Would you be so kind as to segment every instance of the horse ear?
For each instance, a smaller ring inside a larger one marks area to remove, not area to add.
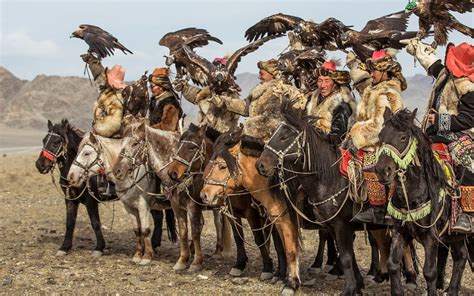
[[[419,108],[415,108],[412,113],[412,121],[414,121],[417,115],[418,109]]]
[[[388,119],[392,116],[392,112],[390,108],[386,107],[384,111],[383,118],[384,118],[384,122],[388,121]]]
[[[95,135],[93,134],[95,133],[90,133],[89,135],[89,139],[92,144],[96,144],[97,143],[97,139]]]
[[[53,126],[52,122],[49,120],[48,121],[47,125],[48,123],[48,130],[52,130]]]
[[[137,127],[137,131],[136,129],[138,135],[142,138],[146,137],[145,136],[146,122],[144,121]]]

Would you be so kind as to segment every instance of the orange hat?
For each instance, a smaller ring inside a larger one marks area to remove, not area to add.
[[[106,73],[107,79],[107,84],[113,88],[116,89],[122,89],[126,87],[126,85],[124,82],[125,73],[125,69],[120,65],[114,65],[111,69],[107,69]]]
[[[149,77],[149,81],[155,84],[166,88],[169,89],[171,88],[171,85],[169,77],[169,69],[167,68],[155,68],[152,73]]]

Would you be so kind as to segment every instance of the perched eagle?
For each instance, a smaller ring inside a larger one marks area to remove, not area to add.
[[[373,51],[379,50],[385,48],[390,48],[401,49],[405,46],[399,42],[399,40],[412,38],[416,36],[416,32],[406,32],[408,21],[410,14],[403,11],[393,13],[371,20],[369,20],[361,31],[356,31],[348,27],[342,28],[338,31],[344,31],[341,35],[337,37],[337,44],[339,49],[344,49],[351,47],[357,56],[363,61],[372,56]]]
[[[315,47],[298,50],[291,50],[280,55],[278,59],[278,68],[284,76],[293,78],[296,87],[308,90],[313,90],[315,87],[315,82],[314,77],[312,74],[313,70],[320,66],[325,60],[325,52]]]
[[[265,18],[246,30],[245,34],[245,38],[250,42],[257,40],[265,36],[271,36],[284,34],[289,31],[293,31],[294,37],[298,39],[303,47],[321,47],[322,50],[333,50],[337,49],[333,44],[335,40],[335,37],[341,34],[340,30],[346,27],[336,18],[329,18],[318,24],[311,21],[306,21],[298,17],[279,13]]]
[[[412,12],[419,17],[419,29],[417,37],[422,38],[427,35],[432,25],[434,26],[434,39],[433,46],[435,49],[437,45],[446,45],[448,32],[453,29],[458,31],[463,34],[474,38],[474,30],[471,28],[459,22],[450,12],[451,11],[462,13],[471,12],[474,6],[474,2],[471,0],[457,0],[453,1],[445,0],[422,0],[420,1],[411,1],[405,8],[407,12]]]
[[[187,70],[193,78],[195,71],[183,49],[183,45],[192,50],[195,48],[205,46],[209,44],[209,41],[213,41],[222,45],[222,41],[215,37],[209,34],[208,30],[195,28],[186,28],[173,32],[167,33],[160,39],[159,44],[168,48],[170,51],[169,56],[165,58],[167,66],[175,65],[178,76],[184,76]],[[199,80],[192,79],[198,84]],[[188,68],[184,66],[188,64]]]
[[[186,66],[189,72],[193,71],[194,72],[191,76],[193,81],[197,81],[200,85],[210,86],[213,92],[217,94],[221,94],[229,90],[239,91],[239,87],[236,83],[234,74],[242,57],[257,50],[261,46],[268,41],[281,36],[282,35],[276,34],[275,35],[267,36],[249,44],[237,50],[226,60],[225,65],[221,63],[212,63],[206,59],[200,56],[193,51],[186,45],[182,46],[190,62]]]
[[[73,32],[70,37],[73,38],[73,37],[83,39],[89,46],[89,52],[94,53],[97,57],[101,59],[114,54],[115,49],[119,49],[125,54],[129,53],[133,54],[132,52],[119,42],[117,38],[112,35],[99,27],[92,25],[82,24],[79,26],[79,30]]]

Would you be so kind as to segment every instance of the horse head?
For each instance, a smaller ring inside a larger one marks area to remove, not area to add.
[[[200,128],[193,124],[190,124],[189,128],[181,137],[179,143],[179,147],[171,163],[168,168],[168,174],[171,179],[178,182],[182,181],[183,177],[189,176],[191,173],[200,172],[205,164],[206,162],[206,147],[209,143],[206,143],[206,127],[204,126]]]
[[[240,147],[238,139],[240,138],[241,130],[237,133],[223,133],[216,141],[214,148],[214,153],[206,166],[203,173],[204,179],[204,185],[201,191],[201,198],[204,203],[214,206],[223,205],[224,201],[224,197],[228,194],[236,191],[240,185],[240,181],[241,175],[239,171],[238,156]]]
[[[79,151],[76,156],[68,172],[67,179],[71,186],[78,187],[82,185],[89,177],[100,174],[103,174],[105,169],[103,157],[100,143],[97,137],[92,133],[90,133],[89,136],[84,138],[81,142],[78,149]]]
[[[413,161],[416,156],[417,151],[417,140],[413,131],[415,127],[414,120],[416,118],[417,108],[412,113],[406,109],[394,113],[387,107],[384,113],[384,126],[379,134],[379,141],[381,145],[377,152],[378,158],[375,171],[381,183],[388,185],[392,183],[400,170],[406,170],[407,166]]]

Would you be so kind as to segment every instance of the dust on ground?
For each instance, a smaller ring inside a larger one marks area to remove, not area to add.
[[[101,204],[100,210],[104,234],[107,244],[104,256],[97,258],[91,256],[95,243],[95,237],[90,225],[85,208],[81,205],[78,216],[72,252],[63,257],[55,257],[55,253],[62,242],[65,226],[65,209],[64,200],[51,182],[51,175],[40,175],[33,166],[37,155],[30,154],[6,154],[0,157],[0,230],[2,234],[2,240],[0,248],[0,294],[123,294],[141,293],[150,294],[262,294],[277,295],[283,287],[281,283],[273,284],[259,280],[261,265],[258,248],[246,246],[249,259],[243,280],[235,283],[228,274],[234,262],[235,255],[226,258],[212,257],[215,244],[215,232],[210,213],[205,213],[206,223],[203,230],[202,242],[205,254],[204,269],[198,273],[175,272],[171,269],[179,255],[179,246],[169,242],[165,234],[162,243],[150,266],[138,266],[130,261],[134,248],[134,235],[129,218],[120,202]],[[300,257],[301,278],[303,282],[314,279],[315,284],[308,286],[301,286],[298,295],[334,295],[340,292],[344,284],[343,279],[327,279],[325,274],[310,276],[305,272],[313,260],[318,239],[315,231],[303,231],[304,247]],[[368,268],[370,257],[369,248],[365,243],[363,233],[358,233],[355,250],[358,261],[364,275]],[[389,283],[374,284],[366,279],[365,295],[389,295]],[[474,274],[466,267],[462,283],[461,295],[474,294]],[[418,278],[418,287],[414,294],[423,294],[425,285],[422,274]],[[418,255],[423,263],[423,253],[420,245],[417,245]],[[245,237],[250,242],[254,241],[247,228]],[[272,255],[276,267],[276,256],[272,248]],[[451,273],[449,268],[447,274]]]

